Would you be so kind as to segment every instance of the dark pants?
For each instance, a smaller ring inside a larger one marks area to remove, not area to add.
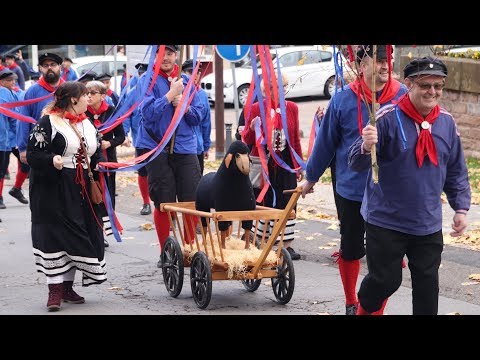
[[[19,164],[20,162],[20,167],[21,171],[25,173],[29,173],[30,169],[30,167],[29,165],[24,163],[20,161],[20,157],[18,148],[12,148],[12,151],[11,151],[18,160]]]
[[[137,148],[135,148],[135,153],[136,157],[138,157],[150,151],[149,149]],[[138,169],[138,175],[145,177],[147,176],[147,166],[143,166],[142,168]]]
[[[197,155],[200,167],[200,171],[201,175],[203,175],[204,169],[204,153],[202,153]]]
[[[365,256],[365,242],[364,238],[365,230],[365,223],[361,213],[360,215],[361,202],[349,200],[337,194],[338,198],[337,211],[339,213],[341,241],[340,248],[341,257],[345,260],[358,260]]]
[[[161,153],[147,165],[149,192],[151,198],[158,209],[161,203],[166,202],[176,202],[177,200],[181,202],[188,201],[195,201],[196,188],[201,177],[200,172],[200,168],[196,154],[173,154]]]
[[[0,151],[0,180],[4,178],[5,177],[9,164],[11,151]],[[1,197],[1,193],[0,195]]]
[[[443,248],[443,236],[441,230],[433,234],[422,236],[411,235],[366,223],[367,262],[369,272],[362,281],[358,296],[360,303],[365,310],[370,313],[380,309],[384,300],[389,297],[400,287],[402,280],[402,259],[406,253],[408,260],[408,265],[411,273],[412,283],[412,293],[413,315],[436,315],[438,311],[439,279],[438,272],[441,261],[441,255]]]

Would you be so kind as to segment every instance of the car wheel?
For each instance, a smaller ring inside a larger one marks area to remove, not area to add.
[[[241,85],[238,89],[238,98],[240,107],[243,107],[247,101],[249,88],[249,84],[243,84],[245,85]]]
[[[324,94],[326,98],[330,99],[335,92],[335,76],[331,76],[326,82],[324,88]]]

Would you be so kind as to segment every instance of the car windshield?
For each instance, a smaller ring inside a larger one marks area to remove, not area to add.
[[[252,68],[251,59],[249,58],[246,62],[241,65],[240,67],[245,68]],[[261,68],[261,63],[258,55],[257,54],[256,59],[257,68]],[[272,61],[274,61],[276,57],[276,54],[271,53],[272,57]]]

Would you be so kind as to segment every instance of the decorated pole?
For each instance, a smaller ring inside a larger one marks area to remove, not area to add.
[[[180,48],[179,65],[178,77],[177,79],[178,81],[178,78],[181,78],[181,70],[183,54],[185,45],[181,45]],[[169,152],[171,154],[173,154],[174,149],[174,145],[177,129],[175,129],[175,130],[170,141],[170,145]]]
[[[376,126],[376,113],[378,105],[376,102],[376,89],[375,76],[372,76],[372,109],[369,114],[370,121],[370,125]],[[372,146],[371,151],[372,173],[372,177],[374,184],[378,184],[378,167],[376,153],[376,146]],[[373,73],[375,74],[376,65],[377,51],[377,45],[373,45]]]

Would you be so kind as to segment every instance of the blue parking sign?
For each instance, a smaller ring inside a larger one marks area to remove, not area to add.
[[[219,56],[228,61],[233,62],[237,62],[241,60],[246,56],[247,56],[251,45],[216,45],[216,50]]]

